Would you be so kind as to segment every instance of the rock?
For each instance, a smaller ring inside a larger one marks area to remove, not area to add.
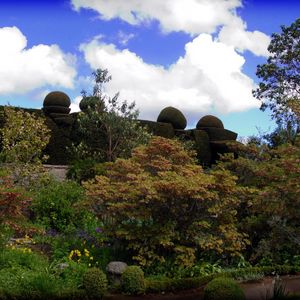
[[[107,265],[106,270],[109,273],[113,275],[121,275],[125,270],[128,266],[126,263],[119,261],[114,261],[112,262],[111,262]]]

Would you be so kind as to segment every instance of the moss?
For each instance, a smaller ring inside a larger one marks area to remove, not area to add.
[[[207,135],[208,134],[210,141],[219,141],[228,140],[235,141],[237,137],[237,133],[234,132],[229,130],[218,128],[213,128],[208,127],[200,129],[206,131]]]
[[[211,149],[210,145],[209,138],[206,132],[202,130],[193,130],[193,137],[195,144],[195,149],[197,153],[197,157],[198,161],[204,165],[209,166],[211,163]]]
[[[67,107],[59,106],[44,106],[43,108],[43,112],[46,114],[54,113],[69,114],[69,113],[71,109]]]
[[[224,126],[221,120],[214,116],[210,115],[205,115],[207,116],[202,117],[198,122],[196,126],[197,129],[203,129],[201,128],[206,127],[219,128],[224,129]]]
[[[168,123],[172,124],[175,130],[176,129],[185,129],[186,125],[187,125],[187,121],[185,117],[182,113],[182,112],[177,109],[173,107],[165,107],[160,113],[157,119],[157,122]]]
[[[168,138],[173,138],[175,135],[174,129],[172,125],[173,124],[167,123],[156,122],[144,120],[139,120],[139,123],[147,128],[148,128],[149,132],[153,134],[154,135],[163,137]]]
[[[243,300],[245,299],[245,295],[241,287],[233,279],[229,278],[220,277],[213,280],[209,283],[207,285],[204,290],[204,300]]]
[[[45,107],[52,106],[56,106],[69,107],[71,103],[70,99],[68,95],[62,92],[58,91],[53,91],[53,92],[48,93],[44,100],[43,105]]]

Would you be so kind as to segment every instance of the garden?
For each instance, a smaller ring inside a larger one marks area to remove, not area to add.
[[[300,294],[288,292],[280,276],[300,274],[300,173],[299,98],[270,105],[279,127],[271,134],[249,138],[246,144],[236,143],[229,145],[230,150],[211,165],[202,165],[198,158],[193,142],[178,138],[170,139],[153,135],[137,121],[138,112],[133,104],[119,101],[118,94],[111,98],[104,93],[104,84],[111,79],[107,71],[98,69],[94,74],[95,87],[92,95],[82,94],[86,107],[76,118],[82,140],[65,148],[73,158],[65,181],[60,181],[44,170],[43,163],[49,159],[44,151],[51,140],[51,130],[47,127],[45,116],[40,116],[7,106],[2,110],[4,125],[0,130],[1,142],[0,163],[0,299],[138,299],[170,299],[181,294],[183,299],[245,299],[243,283],[258,282],[272,276],[274,282],[265,299],[300,299]],[[267,90],[275,87],[261,85],[255,92],[258,98],[266,97]],[[258,74],[266,81],[266,72],[274,70],[260,65]],[[274,35],[270,48],[276,58],[275,46],[281,35]],[[297,29],[299,41],[299,20],[288,29]],[[193,291],[191,298],[184,298]]]

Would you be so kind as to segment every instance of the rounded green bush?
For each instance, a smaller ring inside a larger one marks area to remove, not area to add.
[[[215,279],[208,283],[204,290],[204,300],[245,300],[245,296],[244,292],[237,282],[235,282],[232,278],[218,277],[220,278],[215,278]]]
[[[219,128],[224,129],[224,126],[221,120],[214,116],[210,115],[205,115],[207,116],[202,117],[198,122],[196,126],[197,129],[200,129],[204,127],[208,127]]]
[[[56,106],[69,107],[71,103],[69,96],[63,92],[59,91],[54,91],[52,92],[48,93],[44,100],[43,105],[44,107],[51,106]]]
[[[126,269],[122,274],[121,278],[122,288],[124,292],[128,294],[135,295],[143,294],[145,291],[145,285],[144,274],[142,270],[139,266],[130,266],[126,268]]]
[[[107,278],[103,271],[102,271],[98,268],[93,267],[93,268],[88,269],[83,276],[83,286],[85,290],[88,297],[94,299],[102,299],[107,290]]]
[[[157,119],[157,122],[168,123],[172,124],[175,129],[185,129],[186,125],[187,125],[187,121],[185,117],[182,113],[182,112],[177,109],[173,107],[165,107],[160,113]]]
[[[102,111],[104,108],[104,104],[103,102],[98,99],[100,98],[93,96],[89,96],[91,97],[84,97],[81,101],[80,100],[79,107],[81,111],[85,111],[89,108],[90,108],[94,109],[97,105]]]

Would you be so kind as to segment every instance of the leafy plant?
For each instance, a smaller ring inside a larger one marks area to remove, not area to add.
[[[121,276],[121,282],[123,291],[128,294],[133,295],[139,295],[144,293],[145,291],[145,285],[144,274],[142,270],[139,266],[130,266],[125,269]]]
[[[22,185],[26,185],[27,186],[37,178],[39,174],[44,173],[41,164],[43,159],[42,152],[50,140],[50,131],[46,125],[44,119],[25,112],[19,109],[17,110],[10,107],[4,107],[4,116],[5,122],[4,127],[0,129],[0,135],[2,147],[0,158],[3,162],[8,163],[8,167],[12,175],[14,181]]]
[[[77,183],[70,181],[59,182],[57,181],[51,181],[48,185],[36,191],[33,199],[31,208],[34,214],[35,219],[47,226],[47,228],[51,228],[61,232],[65,230],[70,226],[73,226],[76,222],[76,214],[74,206],[83,196],[83,190]]]
[[[233,279],[229,278],[220,277],[220,278],[213,279],[210,283],[208,283],[204,290],[204,299],[207,300],[243,300],[245,299],[245,295],[242,289]]]
[[[83,286],[90,299],[102,299],[107,290],[107,280],[106,276],[100,269],[96,268],[91,268],[87,270],[83,276]]]
[[[86,98],[94,98],[92,107],[87,107],[78,117],[79,131],[82,135],[82,141],[77,145],[73,149],[77,158],[83,159],[92,158],[100,162],[107,161],[113,161],[119,157],[129,157],[133,148],[140,144],[146,143],[150,136],[148,132],[138,124],[137,118],[139,112],[135,108],[135,103],[128,104],[126,101],[120,103],[118,93],[112,98],[105,94],[104,89],[104,85],[111,80],[111,76],[109,75],[107,70],[98,69],[93,73],[95,80],[95,84],[92,96],[87,96],[86,90],[82,92],[84,102]],[[94,99],[98,97],[98,104]]]
[[[109,236],[126,245],[133,255],[133,259],[137,261],[142,265],[150,265],[156,262],[163,262],[170,256],[175,258],[175,265],[188,267],[194,264],[196,252],[211,251],[228,255],[234,255],[238,253],[245,247],[247,240],[245,236],[237,230],[235,221],[236,209],[239,204],[239,197],[247,191],[236,186],[236,179],[227,171],[223,170],[213,171],[209,174],[205,173],[202,168],[195,163],[194,153],[190,153],[177,141],[156,137],[146,146],[140,146],[133,151],[132,158],[126,160],[120,159],[113,163],[106,163],[107,170],[105,176],[96,176],[95,180],[83,184],[87,191],[88,204],[104,224],[105,230]]]

